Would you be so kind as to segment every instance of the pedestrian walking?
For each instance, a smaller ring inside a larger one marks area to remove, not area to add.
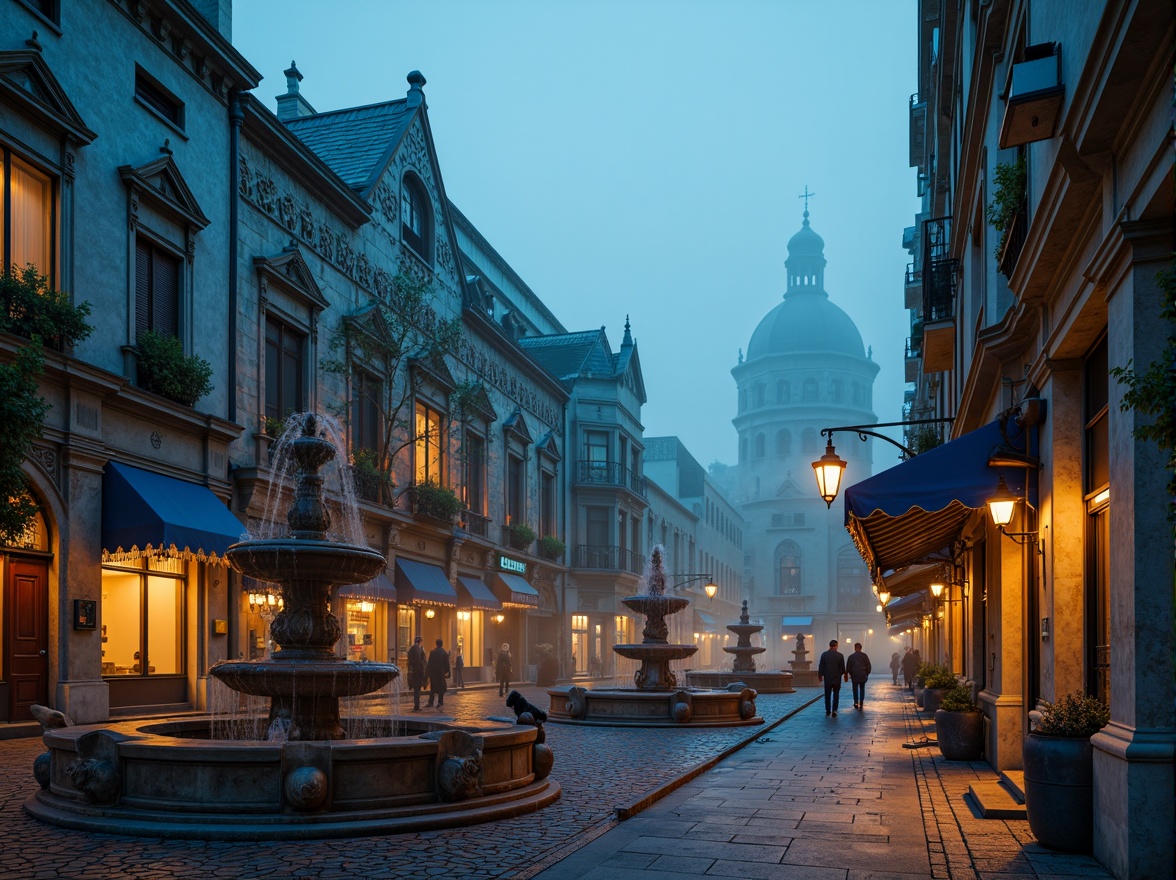
[[[855,710],[863,710],[865,686],[868,677],[872,670],[871,663],[868,655],[863,652],[861,643],[854,643],[854,652],[845,660],[846,672],[850,680]]]
[[[839,692],[843,677],[848,682],[848,676],[846,672],[845,658],[838,650],[838,641],[834,639],[829,642],[829,649],[822,653],[818,665],[818,680],[824,684],[824,696],[826,715],[836,716],[839,703]]]
[[[464,689],[464,683],[463,674],[465,662],[464,661],[463,649],[459,646],[453,665],[453,678],[455,686],[460,689]]]
[[[513,671],[513,662],[509,643],[503,643],[496,659],[495,666],[495,674],[500,687],[499,695],[504,696],[510,689],[510,681]]]
[[[421,692],[425,679],[426,656],[421,643],[422,639],[419,635],[415,637],[414,644],[407,650],[407,685],[413,693],[414,702],[413,711],[419,711]]]
[[[907,647],[901,663],[901,667],[904,681],[904,686],[908,689],[912,689],[914,676],[918,666],[918,658],[912,651],[910,647]]]
[[[899,672],[901,668],[901,655],[897,652],[893,652],[890,662],[890,667],[892,674],[893,684],[897,686]]]
[[[430,694],[426,708],[431,708],[436,697],[438,709],[443,706],[444,696],[447,688],[446,681],[451,675],[450,661],[448,652],[443,648],[443,640],[439,638],[435,640],[435,648],[430,652],[426,666],[426,674],[430,687]]]

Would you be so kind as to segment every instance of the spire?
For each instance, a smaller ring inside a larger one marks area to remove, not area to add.
[[[805,203],[801,229],[788,241],[787,276],[787,285],[785,297],[798,293],[819,294],[827,297],[823,285],[823,272],[826,262],[823,253],[824,241],[811,227],[809,219],[808,200],[816,195],[809,191],[806,183],[804,193],[798,196]]]
[[[630,325],[629,316],[627,313],[626,317],[624,335],[622,342],[622,347],[628,346],[632,346],[633,342],[630,330]]]

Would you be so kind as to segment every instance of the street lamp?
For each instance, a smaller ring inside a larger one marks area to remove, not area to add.
[[[1013,514],[1018,497],[1009,490],[1003,476],[999,475],[997,491],[987,502],[993,522],[1001,530],[1011,522]]]
[[[878,593],[878,597],[879,601],[884,608],[889,601],[891,597],[891,593],[887,590],[882,589]]]
[[[868,436],[883,440],[897,447],[902,453],[903,460],[913,457],[916,453],[888,436],[877,432],[873,428],[907,426],[936,423],[953,422],[953,417],[938,418],[864,425],[840,426],[821,429],[820,434],[828,439],[825,454],[817,461],[812,463],[818,486],[819,495],[830,508],[838,493],[841,479],[848,463],[837,455],[832,440],[832,435],[836,432],[854,432],[864,442]]]
[[[709,599],[713,599],[717,592],[718,588],[717,584],[710,582],[704,586],[704,590]]]

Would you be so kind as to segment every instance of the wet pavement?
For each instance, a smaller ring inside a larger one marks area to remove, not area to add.
[[[970,782],[996,778],[986,764],[944,762],[935,748],[906,750],[901,745],[924,734],[911,700],[899,690],[879,684],[877,697],[863,713],[849,709],[826,719],[816,690],[758,697],[763,727],[639,730],[548,724],[548,740],[557,757],[552,775],[563,786],[561,799],[541,811],[500,822],[440,831],[337,840],[244,843],[143,839],[78,832],[45,825],[26,816],[20,806],[35,787],[30,766],[42,747],[38,738],[0,740],[0,878],[20,880],[43,878],[280,878],[298,880],[374,878],[525,878],[593,880],[687,876],[869,880],[924,877],[990,879],[1109,877],[1090,857],[1054,854],[1034,843],[1025,820],[983,820],[974,818],[963,797]],[[469,719],[509,714],[494,687],[449,692],[443,711],[422,709],[421,716]],[[543,688],[518,687],[533,704],[547,705]],[[647,800],[655,802],[624,822],[616,814]]]

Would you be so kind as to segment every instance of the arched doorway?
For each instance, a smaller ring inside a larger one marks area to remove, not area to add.
[[[43,514],[39,513],[23,534],[13,545],[3,547],[3,617],[0,629],[0,705],[1,721],[15,722],[32,720],[31,705],[48,703],[49,673],[48,581],[50,560],[48,526]]]

